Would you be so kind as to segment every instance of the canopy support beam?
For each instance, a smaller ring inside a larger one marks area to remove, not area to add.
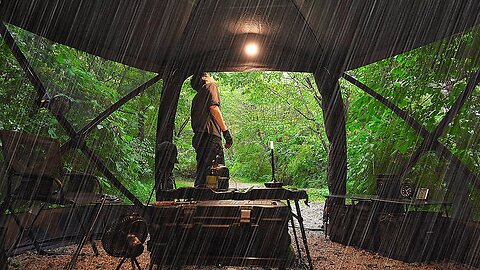
[[[175,117],[181,89],[187,75],[179,70],[173,70],[165,75],[159,108],[157,124],[155,155],[155,187],[159,183],[166,179],[161,179],[162,174],[159,169],[161,160],[159,146],[163,142],[173,142],[173,137],[175,125]]]
[[[433,149],[434,149],[434,142],[438,142],[438,140],[443,133],[448,124],[456,117],[461,108],[464,104],[470,97],[477,84],[480,82],[480,70],[473,74],[470,78],[466,87],[459,96],[454,104],[434,130],[428,134],[428,136],[424,137],[424,140],[420,146],[411,156],[408,163],[404,169],[403,167],[401,176],[405,176],[412,168],[417,162],[423,154]]]
[[[348,11],[349,16],[344,18],[334,17],[329,23],[324,36],[329,38],[328,45],[322,49],[319,59],[319,63],[315,69],[314,74],[316,84],[322,97],[322,107],[325,130],[329,141],[329,150],[327,176],[330,195],[346,195],[347,168],[346,114],[345,107],[339,83],[341,76],[347,68],[353,48],[345,47],[345,44],[354,44],[354,40],[358,35],[364,7],[355,8],[350,2],[339,1],[332,5],[332,12],[337,12]],[[345,199],[331,199],[329,203],[344,205]]]
[[[341,94],[339,82],[339,77],[333,76],[326,70],[323,72],[314,74],[316,83],[322,98],[322,107],[325,130],[330,144],[329,149],[327,175],[327,180],[330,194],[339,195],[346,195],[347,162],[346,123],[344,103]]]
[[[48,93],[41,80],[23,53],[20,49],[9,31],[3,22],[0,25],[0,32],[5,42],[18,62],[19,62],[27,77],[33,85],[39,98],[49,98]],[[93,163],[97,168],[118,190],[138,207],[143,207],[143,205],[139,199],[121,184],[121,183],[110,171],[99,157],[84,143],[80,143],[80,148],[84,154],[91,159]],[[56,119],[71,139],[75,139],[79,135],[69,121],[63,115],[57,114],[53,114]]]
[[[349,75],[344,73],[342,77],[376,99],[402,119],[420,135],[426,140],[424,141],[430,140],[430,145],[427,151],[434,150],[438,156],[447,160],[448,160],[460,175],[456,177],[457,181],[452,181],[449,185],[449,190],[453,185],[455,188],[455,202],[453,206],[454,217],[459,218],[460,213],[465,213],[464,208],[469,203],[464,201],[465,197],[468,201],[468,187],[463,183],[455,183],[459,180],[469,179],[472,184],[478,189],[480,190],[480,182],[478,177],[455,155],[445,146],[439,142],[435,132],[440,132],[438,125],[435,131],[430,132],[409,114],[361,82]],[[471,93],[475,87],[473,83],[475,80],[478,85],[479,76],[479,72],[477,72],[473,75],[472,75],[466,88],[459,97],[455,104],[439,125],[441,124],[444,128],[451,120],[446,119],[447,117],[453,119],[454,115],[458,112],[462,105]]]

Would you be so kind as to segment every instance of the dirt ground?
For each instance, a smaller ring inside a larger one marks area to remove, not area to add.
[[[398,270],[402,269],[435,270],[454,270],[475,269],[467,266],[451,263],[436,263],[430,264],[406,263],[386,258],[374,253],[334,243],[324,238],[323,233],[315,231],[316,232],[308,232],[308,238],[315,269],[380,269]],[[52,270],[63,269],[70,259],[70,255],[40,256],[29,252],[24,254],[11,258],[9,262],[10,269]],[[119,259],[110,257],[101,248],[99,257],[94,256],[89,247],[85,247],[84,252],[79,258],[76,269],[109,270],[113,270],[118,265]],[[144,252],[138,259],[143,270],[148,268],[149,259],[148,252]],[[188,267],[188,269],[203,269],[246,270],[251,268],[228,267],[220,268],[211,267],[205,268],[200,268]],[[60,250],[64,252],[73,252],[74,247],[68,247]],[[129,263],[124,263],[121,269],[132,269]],[[297,267],[293,269],[306,269],[302,267]]]
[[[398,270],[402,269],[425,270],[451,270],[478,269],[453,263],[433,263],[429,264],[411,263],[406,263],[384,257],[378,254],[352,247],[348,247],[328,240],[320,229],[321,223],[321,210],[323,206],[321,203],[311,203],[310,207],[302,206],[302,214],[305,219],[305,226],[307,229],[307,237],[314,265],[314,269],[356,269],[360,270],[375,269],[381,269]],[[29,252],[9,259],[10,269],[52,270],[63,269],[70,259],[70,255],[40,256],[31,252]],[[119,259],[108,256],[100,247],[100,256],[93,256],[90,246],[86,246],[83,251],[84,253],[79,258],[76,269],[113,270],[118,265]],[[142,269],[148,269],[149,257],[148,252],[144,252],[138,259]],[[229,267],[219,268],[212,267],[204,268],[189,267],[185,269],[217,269],[240,270],[252,269],[248,268]],[[59,251],[69,254],[73,253],[75,246],[63,248]],[[130,263],[126,262],[121,269],[132,269]],[[297,267],[294,269],[306,269],[301,267]],[[97,244],[101,247],[101,243]]]

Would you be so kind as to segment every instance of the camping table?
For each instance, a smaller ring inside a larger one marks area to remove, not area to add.
[[[349,195],[328,195],[324,196],[328,199],[330,198],[337,199],[347,199],[351,200],[352,204],[348,207],[347,211],[352,213],[352,218],[354,217],[355,211],[355,207],[358,203],[363,202],[372,202],[375,208],[382,204],[386,205],[399,206],[403,209],[404,212],[408,212],[411,206],[416,209],[427,206],[438,206],[442,207],[446,217],[449,218],[448,211],[448,207],[452,205],[452,202],[440,201],[421,200],[415,199],[397,199],[383,198],[376,195]],[[325,229],[325,236],[327,235],[327,231]],[[327,222],[328,224],[328,217]]]
[[[299,202],[301,200],[305,200],[305,203],[308,203],[308,196],[305,190],[290,189],[282,188],[255,188],[244,191],[240,191],[235,189],[231,189],[224,191],[216,191],[206,188],[178,188],[180,189],[158,191],[158,196],[161,201],[171,201],[180,199],[194,201],[219,200],[285,200],[291,211],[292,215],[290,220],[298,254],[298,258],[302,259],[300,247],[293,218],[297,219],[299,225],[305,251],[309,265],[309,269],[313,269],[313,266],[309,250]],[[294,201],[296,211],[294,212],[291,205],[291,201]]]
[[[416,210],[420,207],[431,206],[441,206],[447,218],[448,216],[448,207],[452,205],[452,202],[442,201],[419,200],[417,199],[398,199],[382,198],[376,195],[326,195],[325,198],[351,199],[353,208],[357,203],[366,201],[375,203],[375,202],[388,204],[395,205],[400,205],[407,213],[410,207],[414,207]]]

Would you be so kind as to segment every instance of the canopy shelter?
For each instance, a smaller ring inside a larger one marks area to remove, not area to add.
[[[78,147],[95,162],[100,171],[135,204],[141,205],[140,201],[124,187],[106,167],[100,158],[85,144],[84,139],[92,128],[111,114],[123,104],[160,79],[165,80],[159,111],[157,131],[157,145],[164,141],[172,141],[174,119],[181,86],[186,77],[198,71],[238,71],[265,70],[309,72],[314,73],[322,97],[325,126],[330,145],[328,176],[330,192],[334,194],[346,194],[346,145],[345,114],[338,82],[344,71],[356,68],[463,32],[480,23],[480,2],[476,0],[343,0],[224,0],[5,0],[0,2],[0,17],[3,22],[15,25],[56,42],[114,61],[159,74],[110,107],[80,131],[76,131],[62,115],[56,117],[72,139],[63,147]],[[36,88],[40,98],[49,98],[46,90],[4,26],[1,34],[12,50]],[[431,134],[417,123],[416,130],[429,141],[427,149],[438,146],[438,134],[451,119],[446,119],[439,129]],[[257,45],[258,54],[247,55],[244,50],[248,44]],[[471,84],[478,84],[478,75],[472,77]],[[405,119],[409,116],[404,112],[398,112]],[[441,153],[450,153],[445,147]],[[401,109],[390,106],[395,112]],[[360,83],[351,77],[353,83]]]
[[[263,70],[309,72],[314,74],[321,95],[325,127],[329,143],[328,183],[331,194],[341,197],[346,193],[347,151],[344,106],[338,81],[342,76],[387,106],[425,139],[418,150],[413,153],[406,168],[399,168],[400,176],[410,169],[423,153],[432,150],[455,165],[460,176],[452,188],[455,193],[454,207],[461,218],[468,203],[468,183],[480,184],[476,176],[446,147],[438,141],[445,128],[454,118],[480,81],[480,71],[471,75],[467,86],[445,117],[433,131],[426,129],[410,115],[345,72],[425,45],[466,31],[480,23],[480,0],[242,0],[2,0],[0,4],[0,33],[36,90],[40,107],[50,101],[49,93],[9,32],[6,23],[14,25],[56,42],[111,60],[158,74],[113,104],[80,130],[76,130],[62,114],[51,111],[70,138],[61,148],[79,148],[106,178],[137,206],[143,208],[142,202],[121,183],[85,141],[92,129],[123,105],[160,79],[164,80],[157,127],[157,146],[166,141],[172,141],[175,115],[182,84],[187,77],[199,71],[246,71]],[[156,161],[156,180],[162,177],[157,168],[162,168],[157,148]]]
[[[10,23],[59,43],[137,68],[162,73],[173,65],[191,71],[200,68],[212,71],[261,70],[314,71],[333,63],[341,63],[345,70],[353,69],[421,46],[463,31],[478,23],[479,1],[407,0],[394,1],[390,0],[370,1],[366,0],[322,1],[302,0],[229,0],[225,1],[207,0],[122,0],[82,1],[52,0],[48,1],[30,0],[2,0],[0,15],[3,21]],[[243,55],[243,45],[251,41],[258,42],[260,49],[259,56],[252,58]]]
[[[62,145],[62,149],[78,148],[96,165],[97,169],[135,205],[142,208],[142,202],[121,183],[85,141],[90,131],[124,104],[161,79],[164,80],[157,127],[157,145],[173,139],[174,120],[181,86],[187,77],[199,71],[247,71],[262,70],[308,72],[313,73],[322,98],[322,107],[326,131],[330,146],[328,169],[329,192],[340,197],[346,193],[347,155],[344,106],[338,81],[342,76],[387,106],[425,139],[421,147],[413,153],[408,166],[398,173],[403,176],[424,152],[432,150],[455,165],[460,175],[452,188],[457,194],[453,209],[462,209],[468,201],[468,182],[480,185],[478,177],[438,140],[445,128],[454,118],[480,80],[480,72],[471,75],[467,86],[445,117],[433,131],[429,131],[406,112],[344,72],[387,58],[466,31],[480,23],[480,1],[474,0],[300,0],[4,0],[0,2],[0,33],[34,86],[41,106],[50,99],[47,89],[16,44],[4,23],[14,25],[56,42],[111,60],[158,74],[112,105],[81,129],[77,131],[62,114],[53,113],[71,139]],[[458,211],[459,217],[469,211]]]

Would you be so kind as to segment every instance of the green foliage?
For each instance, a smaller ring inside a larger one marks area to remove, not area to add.
[[[254,72],[237,74],[227,73],[215,74],[221,91],[222,101],[222,110],[233,134],[234,142],[232,149],[227,151],[227,166],[232,167],[232,174],[236,177],[259,181],[271,181],[270,153],[268,147],[268,141],[275,141],[276,178],[288,184],[294,184],[301,187],[314,186],[319,187],[325,185],[326,152],[321,143],[322,137],[322,117],[318,107],[317,90],[307,83],[313,81],[310,74],[302,74],[271,72]]]
[[[178,150],[178,159],[179,161],[176,167],[178,175],[185,178],[195,178],[196,165],[195,152],[191,144],[193,133],[190,123],[190,110],[191,102],[196,92],[190,86],[189,80],[186,80],[183,85],[179,100],[177,111],[177,115],[175,120],[174,141]]]
[[[442,41],[363,67],[351,72],[356,77],[392,102],[412,115],[421,124],[432,131],[446,114],[465,87],[470,75],[480,68],[480,30],[476,29],[452,39]],[[424,140],[388,109],[367,95],[344,82],[343,88],[348,110],[347,129],[349,161],[349,176],[348,189],[354,193],[362,192],[373,193],[375,184],[375,175],[382,173],[394,173],[405,165],[411,155]],[[476,91],[440,137],[440,141],[444,144],[477,174],[480,170],[479,155],[479,142],[480,90],[477,85]],[[448,163],[433,153],[423,156],[407,176],[414,181],[417,185],[430,188],[432,197],[442,199],[445,195],[445,187],[444,180],[448,171]]]
[[[217,80],[221,95],[222,111],[234,139],[233,147],[226,151],[226,163],[235,179],[258,182],[271,180],[270,156],[268,148],[268,141],[275,141],[276,178],[296,187],[309,187],[310,196],[318,199],[327,193],[326,176],[328,145],[324,131],[321,99],[311,74],[276,72],[249,72],[245,73],[216,73],[211,75]],[[412,115],[429,130],[433,130],[464,88],[469,75],[480,68],[480,37],[478,28],[463,35],[443,41],[348,72]],[[66,116],[78,130],[132,89],[151,78],[153,74],[99,58],[49,41],[14,27],[10,27],[20,47],[32,64],[51,95],[64,94],[72,99],[72,108]],[[350,193],[374,193],[376,175],[392,173],[406,164],[410,156],[423,140],[419,135],[381,103],[345,81],[340,82],[347,112],[348,174],[347,188]],[[160,81],[95,127],[86,142],[105,162],[126,187],[145,202],[153,186],[154,151],[157,115],[162,85]],[[0,39],[0,129],[21,130],[67,141],[68,137],[48,111],[35,106],[35,92],[5,44]],[[479,86],[440,139],[454,153],[476,173],[480,172],[480,90]],[[195,94],[187,79],[181,91],[175,122],[174,141],[179,151],[175,174],[180,178],[193,178],[195,173],[195,152],[191,145],[193,133],[190,126],[190,103]],[[434,197],[443,197],[446,191],[442,181],[447,172],[447,164],[433,154],[428,154],[421,159],[407,176],[419,185],[430,187]],[[86,171],[102,176],[79,151],[71,151],[65,158],[67,170]],[[110,193],[118,194],[117,190],[103,177],[104,188]],[[472,191],[472,201],[480,208],[479,191]]]
[[[20,47],[39,75],[50,95],[62,94],[68,96],[72,101],[72,107],[66,116],[78,131],[81,128],[109,106],[134,88],[150,78],[152,74],[99,58],[49,41],[14,27],[9,27]],[[146,201],[146,195],[153,184],[154,147],[157,106],[160,95],[161,83],[157,83],[97,126],[87,140],[92,150],[105,160],[107,165],[132,192]],[[50,137],[66,142],[69,138],[50,113],[45,109],[39,109],[34,101],[37,97],[33,88],[23,76],[23,72],[2,39],[0,44],[1,64],[4,72],[0,78],[0,97],[3,101],[0,105],[0,129],[18,130]],[[67,170],[90,172],[102,176],[95,169],[92,163],[77,151],[73,151],[64,157]],[[106,191],[112,193],[119,193],[103,178]]]

